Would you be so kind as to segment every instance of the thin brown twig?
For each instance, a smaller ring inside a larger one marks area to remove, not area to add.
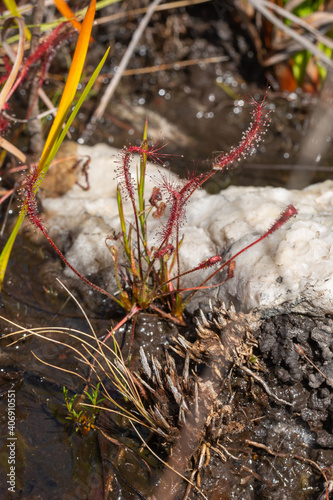
[[[21,15],[24,14],[25,14],[31,11],[33,7],[33,3],[26,3],[26,4],[19,6],[18,7],[18,11]],[[3,18],[11,17],[12,14],[11,14],[10,10],[5,10],[0,17],[0,19]],[[45,0],[45,7],[54,6],[54,0]]]
[[[269,170],[277,170],[294,171],[294,170],[298,171],[325,172],[333,172],[333,166],[314,165],[296,164],[276,164],[269,166]],[[263,164],[257,163],[250,163],[242,165],[242,168],[249,169],[259,170],[263,170],[267,171],[267,164],[261,163]]]
[[[186,323],[180,319],[177,318],[172,315],[165,312],[153,304],[152,305],[151,303],[150,308],[155,311],[164,318],[169,320],[182,326],[186,326]]]
[[[333,385],[333,380],[326,376],[305,353],[303,349],[299,344],[295,344],[294,347],[294,348],[297,353],[298,354],[306,359],[329,383],[332,387]]]
[[[284,8],[280,7],[280,6],[266,0],[262,0],[262,3],[268,8],[274,10],[278,13],[283,17],[292,21],[296,24],[308,31],[315,36],[318,41],[319,42],[330,48],[333,48],[333,43],[332,39],[328,37],[321,34],[319,30],[315,28],[308,22],[300,17],[293,14]]]
[[[132,55],[134,51],[156,8],[161,1],[162,0],[154,0],[149,7],[145,15],[139,24],[133,35],[130,43],[121,61],[117,72],[112,79],[109,84],[104,94],[101,99],[99,104],[94,113],[91,120],[91,124],[93,125],[99,120],[100,120],[119,83]]]
[[[173,69],[177,70],[179,68],[202,64],[212,64],[229,60],[229,56],[212,56],[214,57],[192,59],[188,60],[180,61],[147,67],[139,68],[128,69],[123,72],[123,76],[132,76],[140,74],[144,74],[168,70]],[[113,73],[104,73],[96,78],[98,82],[102,82],[105,78],[109,78],[113,76]],[[57,81],[63,82],[65,81],[64,77],[54,74],[49,76],[49,80],[51,78]],[[88,81],[89,77],[83,79],[84,82]],[[44,112],[44,116],[49,112]],[[11,117],[12,121],[15,119]]]
[[[109,441],[114,445],[120,447],[128,453],[131,454],[137,458],[136,453],[129,447],[117,440],[108,435],[101,427],[95,426],[95,427],[103,436],[107,441]],[[111,466],[114,471],[127,486],[131,490],[142,500],[150,500],[144,495],[125,479],[118,469],[117,469],[110,459],[108,462]],[[147,462],[141,457],[140,457],[143,463],[148,466]]]
[[[111,21],[116,21],[122,18],[127,17],[143,14],[147,12],[148,7],[139,8],[127,11],[118,12],[118,13],[103,17],[95,21],[93,25],[98,25],[107,23]],[[181,1],[176,1],[168,3],[164,3],[156,7],[155,11],[160,11],[173,9],[210,2],[213,0],[179,0]]]
[[[14,116],[10,115],[4,111],[2,113],[5,118],[16,123],[28,123],[34,120],[39,120],[47,116],[56,112],[58,108],[51,108],[53,109],[48,109],[48,110],[38,114],[38,115],[24,119],[19,119]]]
[[[221,62],[226,61],[230,58],[227,56],[214,56],[216,57],[202,58],[194,59],[169,63],[148,67],[133,69],[125,70],[122,76],[130,76],[140,74],[150,73],[155,72],[162,71],[170,69],[176,69],[181,67],[185,67],[193,65],[203,64],[207,64]],[[103,74],[103,78],[105,78],[105,74]]]
[[[242,465],[241,468],[241,470],[243,470],[249,473],[259,481],[271,485],[271,482],[258,474],[254,471],[248,467],[244,465]],[[242,482],[241,480],[241,484],[245,484]]]
[[[264,388],[269,395],[278,402],[292,407],[292,403],[290,403],[280,398],[273,393],[265,381],[258,375],[248,368],[237,363],[237,367],[252,377],[260,383]]]
[[[220,443],[218,443],[218,445],[223,451],[223,452],[231,458],[235,460],[239,460],[240,459],[230,453],[227,448]],[[211,447],[213,451],[219,451],[215,448]]]
[[[299,460],[310,464],[318,470],[324,478],[326,482],[328,480],[327,479],[326,475],[322,469],[317,463],[310,459],[295,454],[291,454],[279,452],[274,452],[276,451],[272,450],[267,446],[261,443],[246,439],[245,444],[259,448],[263,449],[268,453],[274,456],[280,457],[283,458],[291,458]]]

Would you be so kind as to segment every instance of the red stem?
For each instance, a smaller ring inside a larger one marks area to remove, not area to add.
[[[282,213],[270,229],[266,231],[263,235],[250,244],[245,247],[235,254],[225,262],[196,288],[197,291],[202,287],[219,272],[228,265],[234,260],[241,254],[250,248],[269,236],[287,222],[290,218],[298,213],[297,209],[291,204],[282,212]],[[172,281],[179,278],[196,271],[205,268],[204,263],[200,263],[199,265],[192,269],[183,273],[180,275],[172,278],[162,285],[163,286]],[[215,256],[216,259],[215,263],[219,262],[218,256]],[[187,290],[183,289],[182,292]],[[209,262],[210,258],[209,260],[205,262]]]
[[[55,244],[52,239],[51,239],[42,225],[36,222],[35,223],[37,226],[41,231],[49,242],[52,247],[60,257],[63,261],[81,280],[94,289],[103,294],[107,296],[121,305],[121,303],[111,294],[105,290],[90,281],[78,272],[69,262]]]

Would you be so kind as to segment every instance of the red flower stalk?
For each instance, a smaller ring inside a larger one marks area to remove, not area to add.
[[[112,295],[100,287],[91,282],[78,272],[68,261],[53,241],[48,234],[46,229],[43,224],[38,211],[35,193],[37,187],[40,180],[40,175],[38,171],[38,166],[36,163],[33,167],[32,173],[26,177],[24,184],[21,189],[21,193],[24,199],[23,208],[25,210],[30,222],[42,232],[50,244],[66,265],[85,283],[99,292],[105,295],[119,303]]]
[[[203,286],[218,273],[227,266],[229,266],[228,280],[234,276],[235,259],[244,252],[264,239],[280,228],[284,224],[292,217],[298,213],[297,209],[291,204],[282,212],[280,216],[267,232],[266,231],[263,235],[247,246],[238,252],[221,265],[197,287],[188,289],[183,289],[182,292],[187,291],[194,290],[191,295],[187,299],[187,303],[198,290],[219,286],[225,282],[213,285]],[[202,269],[212,267],[222,261],[222,257],[218,254],[205,260],[195,267],[183,273],[175,278],[171,278],[167,283],[196,271]]]
[[[274,224],[272,225],[270,229],[263,234],[263,235],[247,246],[238,252],[225,262],[206,280],[202,284],[202,285],[225,267],[230,264],[241,254],[264,239],[272,234],[288,221],[294,216],[297,215],[298,211],[291,203],[281,214]],[[193,270],[204,268],[207,261],[202,262],[204,263],[198,264],[200,265]],[[218,262],[218,256],[211,258],[217,260],[210,265],[213,265]],[[208,259],[209,262],[211,259]]]

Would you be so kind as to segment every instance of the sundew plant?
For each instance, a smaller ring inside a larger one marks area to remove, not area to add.
[[[165,154],[161,145],[148,145],[146,124],[141,145],[124,147],[121,152],[116,174],[118,184],[117,195],[121,233],[106,242],[113,260],[118,292],[114,295],[92,283],[70,264],[51,239],[38,213],[35,194],[39,173],[37,168],[27,177],[24,187],[24,200],[23,208],[31,223],[43,233],[54,249],[70,269],[88,285],[111,298],[125,310],[126,314],[124,318],[113,331],[143,310],[150,310],[179,323],[183,323],[183,313],[187,303],[198,290],[210,287],[209,280],[225,268],[229,269],[226,280],[232,277],[236,257],[277,230],[298,211],[290,204],[274,224],[258,239],[224,262],[220,254],[209,256],[189,270],[185,272],[180,268],[179,251],[182,240],[180,233],[185,220],[186,208],[193,193],[218,171],[225,171],[237,161],[253,152],[267,129],[268,123],[268,114],[265,97],[259,102],[252,99],[252,122],[243,135],[239,144],[228,152],[221,154],[215,158],[208,172],[190,175],[183,180],[168,176],[168,172],[162,171],[155,187],[147,200],[145,189],[146,168],[148,160],[162,164]],[[211,275],[193,288],[183,288],[181,277],[209,267],[213,269]],[[160,224],[156,245],[149,247],[148,240],[150,215],[159,218],[163,213],[167,214],[166,221]],[[135,179],[129,169],[134,154],[140,154],[140,165]],[[122,203],[125,199],[129,201],[132,208],[132,221],[126,222]],[[125,265],[119,254],[119,241],[126,261]],[[188,292],[185,300],[183,292]]]

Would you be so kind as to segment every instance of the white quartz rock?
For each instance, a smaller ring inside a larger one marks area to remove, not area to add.
[[[289,190],[282,188],[231,187],[216,195],[209,195],[204,190],[196,191],[187,207],[187,216],[182,231],[185,236],[180,253],[182,270],[190,269],[213,255],[222,254],[225,261],[259,237],[273,224],[283,210],[291,203],[298,209],[298,214],[272,235],[239,256],[236,260],[234,277],[221,286],[205,290],[200,299],[206,299],[210,296],[217,297],[227,302],[232,301],[243,310],[258,309],[268,313],[292,311],[320,315],[333,313],[333,181],[327,181],[301,190]],[[81,273],[87,275],[112,267],[112,261],[104,240],[114,231],[120,232],[116,200],[115,159],[119,161],[117,151],[105,145],[98,145],[92,148],[79,145],[78,154],[89,154],[91,158],[89,174],[90,190],[84,192],[76,185],[62,197],[42,200],[51,235],[65,249],[66,257]],[[201,283],[214,268],[190,274],[182,283],[185,288]],[[149,164],[147,174],[147,192],[149,197],[161,167]],[[150,218],[152,235],[150,245],[154,244],[153,236],[158,229],[160,221]],[[126,217],[131,220],[131,206],[128,200],[124,205]],[[132,165],[134,175],[138,162],[136,158]],[[221,281],[222,277],[216,276],[214,283]],[[73,243],[68,247],[68,236]],[[192,303],[192,310],[198,302]]]
[[[263,188],[241,187],[232,187],[211,198],[211,203],[204,206],[197,198],[189,207],[188,220],[193,226],[196,219],[198,227],[204,227],[211,238],[221,251],[229,249],[224,258],[229,258],[248,245],[267,230],[278,217],[282,210],[292,202],[298,210],[298,214],[272,235],[237,257],[234,278],[218,289],[217,296],[224,300],[230,299],[246,310],[252,309],[284,311],[295,311],[320,315],[333,312],[333,181],[327,181],[299,191],[268,187]],[[208,195],[202,193],[205,202]]]

